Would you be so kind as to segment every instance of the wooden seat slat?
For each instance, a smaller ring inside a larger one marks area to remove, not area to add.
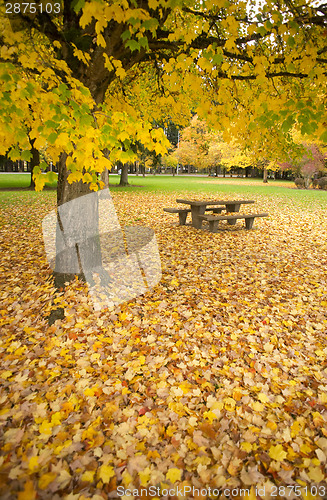
[[[237,219],[245,219],[245,225],[246,229],[251,229],[253,225],[254,219],[257,217],[266,217],[270,215],[267,213],[260,213],[256,214],[249,214],[227,215],[201,215],[198,217],[202,220],[206,220],[209,224],[209,230],[214,233],[218,229],[219,221],[226,220],[229,224],[234,225]]]
[[[187,209],[171,208],[163,208],[164,211],[170,213],[190,213],[191,211],[191,209]]]
[[[164,211],[170,213],[178,213],[179,217],[179,224],[181,225],[185,225],[187,216],[191,211],[191,209],[177,208],[163,208]]]
[[[216,215],[218,216],[212,215],[199,215],[199,218],[209,221],[212,220],[225,220],[242,219],[256,217],[266,217],[270,214],[266,213],[261,213],[263,214],[248,214],[228,215]]]
[[[176,199],[176,203],[181,203],[193,205],[197,206],[210,205],[224,205],[245,204],[251,204],[256,202],[253,200],[226,200],[208,201],[188,200],[180,199]]]

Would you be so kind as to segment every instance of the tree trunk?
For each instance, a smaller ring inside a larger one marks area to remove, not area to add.
[[[140,175],[139,174],[139,161],[136,161],[136,176]]]
[[[120,182],[119,185],[121,186],[125,186],[129,185],[128,180],[128,174],[129,164],[127,163],[123,164],[122,163],[121,170]]]
[[[85,280],[85,271],[101,266],[101,253],[98,238],[98,206],[97,202],[98,198],[97,194],[89,190],[89,186],[81,181],[70,184],[67,180],[69,173],[66,166],[67,154],[63,152],[60,157],[57,190],[57,208],[58,206],[56,237],[56,258],[54,274],[56,288],[63,288],[65,282],[73,280],[76,274],[81,279]],[[75,201],[82,197],[83,199]]]
[[[267,168],[264,168],[263,173],[263,183],[268,183],[268,172]]]
[[[105,168],[103,172],[101,174],[101,180],[104,184],[104,188],[102,189],[106,189],[109,188],[109,172],[107,168]]]
[[[35,189],[35,183],[33,177],[33,170],[35,166],[39,165],[40,161],[40,157],[39,152],[34,146],[35,139],[31,140],[30,140],[32,156],[30,163],[31,176],[30,179],[30,188]]]
[[[218,177],[218,170],[219,168],[217,164],[215,167],[215,176]]]
[[[309,189],[310,183],[310,176],[306,176],[304,177],[305,185],[305,189]]]

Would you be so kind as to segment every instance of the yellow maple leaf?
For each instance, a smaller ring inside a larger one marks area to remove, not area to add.
[[[258,399],[259,399],[261,403],[265,403],[269,402],[269,399],[267,395],[263,393],[259,393],[258,395]]]
[[[24,490],[18,493],[17,500],[35,500],[36,496],[36,492],[34,488],[33,481],[29,480],[28,482],[27,480],[24,486]]]
[[[169,469],[166,475],[166,479],[170,481],[170,482],[174,484],[176,481],[180,481],[181,480],[182,472],[180,469],[176,468],[172,468],[170,469]]]
[[[229,411],[233,411],[235,407],[236,403],[234,399],[229,397],[227,398],[225,398],[224,401],[225,409]]]
[[[132,477],[128,472],[126,469],[122,474],[122,480],[123,484],[125,487],[129,486],[129,485],[132,481]]]
[[[203,418],[207,418],[210,422],[210,423],[214,422],[212,421],[218,418],[217,417],[214,412],[210,410],[211,411],[208,411],[204,412],[203,417]]]
[[[52,434],[52,430],[53,424],[47,421],[48,420],[43,420],[42,424],[39,427],[39,432],[42,434],[50,435]]]
[[[82,181],[83,179],[83,183],[88,183],[92,182],[92,177],[87,171],[83,176]]]
[[[254,411],[258,412],[262,412],[264,408],[263,404],[257,401],[253,403],[252,402],[252,407]]]
[[[105,484],[110,482],[110,479],[116,475],[112,466],[102,465],[99,469],[98,474],[98,478],[102,480]]]
[[[280,444],[279,444],[275,446],[271,446],[269,450],[269,456],[274,460],[278,461],[282,461],[286,458],[287,454],[284,450],[282,445]]]
[[[82,481],[92,482],[94,478],[95,471],[85,471],[82,475],[81,477]]]
[[[252,452],[252,444],[248,442],[242,442],[241,445],[241,449],[247,452],[248,454],[251,450]]]
[[[62,417],[60,412],[55,412],[51,417],[51,422],[54,426],[62,424],[61,423],[61,421]]]
[[[41,476],[38,482],[38,485],[41,490],[42,490],[46,489],[49,484],[57,477],[57,474],[52,472],[48,473],[46,473]]]
[[[33,470],[37,468],[38,464],[38,456],[32,456],[29,461],[28,466],[29,470],[33,471]]]
[[[140,471],[139,473],[140,481],[142,486],[146,486],[148,483],[151,476],[151,471],[149,467],[147,467],[144,471]]]
[[[319,483],[325,479],[325,477],[323,473],[322,472],[320,467],[316,467],[310,466],[312,467],[309,467],[308,473],[307,473],[310,479],[316,483]]]

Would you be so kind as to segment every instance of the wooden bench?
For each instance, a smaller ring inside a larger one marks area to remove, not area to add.
[[[163,208],[164,211],[170,213],[174,213],[172,214],[178,213],[179,217],[179,225],[185,225],[186,223],[187,214],[191,212],[191,209],[175,208]]]
[[[252,228],[255,217],[266,217],[270,214],[266,213],[262,213],[260,214],[249,214],[227,215],[217,215],[219,216],[211,215],[200,215],[199,218],[205,220],[209,222],[209,231],[216,232],[218,229],[219,222],[226,219],[229,224],[234,225],[237,219],[245,219],[245,226],[247,230]]]

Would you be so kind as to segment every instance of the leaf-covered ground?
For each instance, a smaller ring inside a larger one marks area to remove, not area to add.
[[[218,498],[228,498],[226,488],[234,491],[232,498],[244,498],[243,487],[250,491],[250,498],[306,498],[314,498],[316,490],[310,487],[321,485],[317,498],[327,498],[327,340],[327,238],[326,209],[323,204],[306,205],[292,199],[257,196],[258,210],[270,212],[269,219],[258,219],[252,232],[239,229],[243,222],[216,234],[176,225],[176,218],[162,211],[163,206],[176,206],[175,199],[182,194],[113,194],[121,225],[137,224],[155,229],[162,262],[163,279],[150,293],[111,309],[95,312],[84,284],[75,280],[58,299],[58,306],[65,306],[65,318],[49,327],[46,320],[50,310],[53,290],[41,236],[41,220],[54,206],[54,193],[35,195],[12,193],[10,203],[2,206],[1,253],[0,425],[1,451],[0,497],[5,500],[58,499],[76,500],[117,498],[117,486],[135,490],[156,487],[157,494],[150,498],[173,498],[166,490],[186,486],[223,491]],[[255,496],[255,487],[264,489],[264,496]],[[196,491],[185,498],[199,497]]]

